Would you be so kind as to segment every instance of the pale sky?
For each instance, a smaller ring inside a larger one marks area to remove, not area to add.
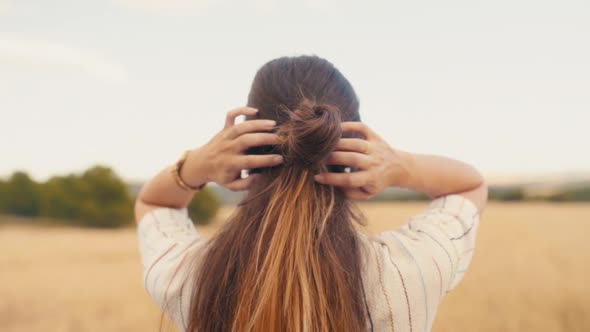
[[[395,148],[413,152],[439,154],[467,161],[487,175],[519,173],[590,171],[590,1],[525,0],[461,1],[225,0],[221,1],[141,0],[50,1],[0,0],[0,178],[24,169],[37,180],[83,170],[95,164],[109,165],[126,180],[145,180],[178,158],[183,150],[204,145],[222,126],[226,110],[245,104],[250,84],[257,69],[270,59],[285,55],[315,54],[332,61],[353,84],[361,101],[361,118]]]

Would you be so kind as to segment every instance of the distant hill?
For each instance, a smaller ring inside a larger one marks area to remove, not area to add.
[[[571,172],[540,174],[533,174],[515,175],[500,177],[491,177],[487,180],[490,184],[490,198],[500,200],[540,200],[563,201],[590,201],[589,193],[590,191],[590,172]]]
[[[561,173],[534,175],[529,174],[505,176],[494,176],[486,177],[489,184],[489,196],[490,200],[510,201],[531,200],[572,201],[590,201],[590,172],[570,172],[568,173]],[[428,199],[427,195],[401,188],[390,188],[381,194],[375,197],[370,201],[405,201],[424,200]],[[245,192],[234,192],[212,183],[207,185],[223,204],[237,204],[244,196]],[[132,195],[137,195],[143,183],[134,182],[129,184],[129,189]]]

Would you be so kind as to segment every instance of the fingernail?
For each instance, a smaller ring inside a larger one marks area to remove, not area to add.
[[[278,163],[283,161],[283,157],[280,155],[276,155],[278,156],[274,156],[273,160]]]
[[[318,174],[314,176],[314,179],[317,181],[322,181],[324,177],[320,174]]]
[[[276,125],[276,121],[274,120],[267,120],[267,122],[269,126],[273,126]]]

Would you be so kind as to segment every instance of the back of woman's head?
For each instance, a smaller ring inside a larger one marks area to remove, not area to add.
[[[248,99],[248,106],[259,109],[256,117],[277,120],[276,132],[281,139],[281,144],[250,149],[248,154],[281,153],[285,161],[279,166],[249,171],[261,174],[223,228],[210,241],[204,257],[199,260],[190,307],[188,331],[361,331],[367,326],[361,274],[361,254],[353,221],[364,223],[355,208],[338,188],[317,183],[312,176],[329,168],[333,171],[343,171],[338,167],[325,165],[326,159],[343,135],[340,125],[341,121],[360,121],[358,111],[359,103],[353,88],[343,75],[329,62],[316,56],[300,56],[275,59],[262,66],[255,76]]]
[[[256,118],[272,119],[277,121],[280,134],[285,138],[284,144],[280,146],[278,152],[283,154],[288,165],[298,167],[317,166],[334,147],[341,135],[340,121],[360,121],[358,99],[349,81],[327,60],[314,56],[300,56],[298,57],[282,57],[269,62],[259,69],[252,84],[248,99],[248,105],[259,110]],[[252,148],[250,153],[265,153],[264,148]]]
[[[270,61],[260,68],[254,78],[248,98],[248,105],[260,109],[259,117],[276,119],[280,122],[287,119],[287,115],[283,113],[278,113],[278,109],[284,107],[290,110],[300,109],[301,104],[306,98],[312,100],[312,105],[324,105],[328,104],[337,107],[343,121],[360,121],[358,110],[359,103],[354,90],[349,82],[333,64],[326,60],[315,56],[300,56],[298,57],[283,57]]]

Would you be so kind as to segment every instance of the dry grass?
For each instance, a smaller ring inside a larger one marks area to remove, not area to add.
[[[484,212],[473,262],[462,283],[444,300],[435,323],[435,331],[590,331],[590,243],[586,237],[590,230],[590,204],[555,204],[535,203],[509,204],[491,203]],[[160,316],[158,309],[146,294],[142,286],[140,265],[137,254],[137,242],[134,229],[110,231],[71,229],[73,228],[18,226],[1,222],[0,232],[0,329],[4,331],[156,331]],[[423,207],[425,203],[383,204],[366,204],[362,207],[371,224],[370,230],[379,231],[394,227]],[[203,234],[210,235],[216,226],[199,228]],[[224,209],[217,224],[229,213],[231,209]]]

